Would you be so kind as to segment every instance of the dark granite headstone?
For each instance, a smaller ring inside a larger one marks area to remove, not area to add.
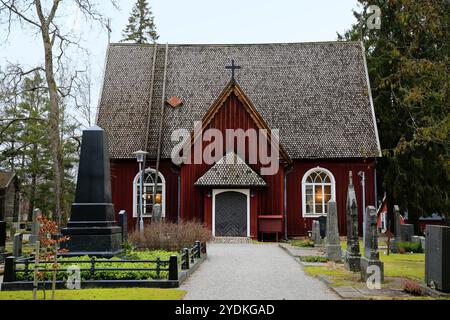
[[[327,217],[325,216],[321,216],[316,219],[319,221],[320,234],[321,238],[325,238],[326,236],[326,225]]]
[[[82,143],[78,173],[75,201],[72,205],[71,216],[67,227],[62,230],[63,235],[71,237],[70,240],[62,243],[62,247],[70,251],[65,254],[70,256],[87,255],[110,257],[121,252],[121,242],[122,240],[121,229],[116,223],[114,217],[114,208],[112,203],[110,169],[110,165],[107,136],[104,130],[96,126],[83,131]]]
[[[345,258],[344,263],[347,270],[354,272],[360,272],[360,258],[361,258],[359,245],[358,222],[358,212],[356,194],[352,181],[352,173],[350,170],[349,175],[349,183],[347,197],[346,215],[347,221],[347,248],[345,254]]]
[[[2,221],[0,221],[0,252],[3,252],[5,250],[6,240],[6,222]]]
[[[411,242],[414,235],[414,225],[410,224],[404,224],[400,225],[400,238],[402,242]]]
[[[450,292],[450,227],[434,225],[427,225],[425,232],[426,236],[425,263],[425,281],[427,285],[441,291]]]

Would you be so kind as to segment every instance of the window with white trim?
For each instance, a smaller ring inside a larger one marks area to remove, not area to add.
[[[153,195],[155,183],[154,184],[155,174],[155,169],[147,168],[144,173],[143,186],[143,217],[152,217],[153,199]],[[156,185],[155,194],[155,203],[161,204],[161,215],[164,219],[165,215],[166,201],[166,184],[164,176],[158,171],[158,180]],[[135,177],[133,183],[133,217],[138,217],[139,209],[140,201],[139,203],[140,187],[140,174],[138,173]]]
[[[331,199],[335,199],[335,182],[334,177],[331,172],[323,168],[318,167],[308,171],[304,176],[302,182],[302,198],[303,208],[302,212],[304,217],[316,217],[327,214],[328,209],[327,204]]]

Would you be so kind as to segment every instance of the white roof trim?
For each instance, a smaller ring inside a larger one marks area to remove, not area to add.
[[[378,130],[377,126],[375,113],[373,100],[371,90],[370,80],[369,76],[367,63],[365,49],[363,42],[361,41],[362,54],[366,77],[369,100],[371,108],[372,115],[374,128],[375,133],[378,147],[379,157],[382,157],[381,147]]]

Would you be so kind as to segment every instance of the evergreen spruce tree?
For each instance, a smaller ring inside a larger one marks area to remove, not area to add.
[[[128,22],[128,24],[123,31],[123,38],[122,42],[132,42],[140,44],[154,42],[159,38],[159,36],[156,31],[156,27],[154,23],[154,18],[151,9],[146,0],[138,0],[133,8],[130,16]]]
[[[379,181],[382,181],[382,191],[386,191],[391,210],[393,204],[398,204],[402,211],[408,210],[410,222],[415,223],[420,215],[429,215],[435,212],[445,215],[450,215],[450,124],[449,81],[448,72],[450,68],[449,57],[449,13],[450,3],[446,0],[397,0],[393,1],[379,0],[358,0],[364,10],[354,13],[358,22],[343,35],[337,35],[340,40],[362,40],[365,45],[373,98],[376,112],[383,156],[378,165]],[[377,5],[381,11],[381,29],[368,29],[366,22],[371,14],[369,5]]]

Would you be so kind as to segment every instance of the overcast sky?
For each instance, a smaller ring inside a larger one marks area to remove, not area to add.
[[[350,27],[354,20],[351,10],[357,8],[356,0],[231,0],[224,1],[211,0],[150,0],[159,36],[159,43],[257,43],[329,41],[336,40],[336,32],[342,32]],[[92,70],[93,88],[93,108],[97,105],[100,83],[102,76],[107,40],[107,32],[99,27],[85,22],[69,0],[63,8],[64,15],[59,17],[64,23],[65,27],[79,33],[83,44],[90,52],[89,58],[79,58],[81,54],[74,55],[74,63],[89,61]],[[42,63],[42,48],[39,37],[30,30],[22,30],[18,24],[7,38],[4,26],[0,30],[0,66],[4,66],[7,62],[17,62],[29,67]],[[135,0],[118,0],[119,10],[114,9],[107,0],[98,0],[99,8],[103,14],[111,19],[112,30],[111,41],[118,42],[121,38],[121,34]]]

